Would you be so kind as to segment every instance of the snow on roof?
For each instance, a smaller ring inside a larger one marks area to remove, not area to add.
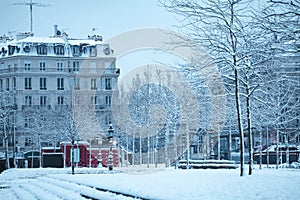
[[[277,145],[271,145],[271,146],[264,150],[262,151],[265,152],[268,150],[269,151],[276,151],[276,149]],[[285,148],[288,147],[284,144],[279,144],[278,147],[281,148]],[[291,145],[290,143],[289,148],[289,149],[292,148],[297,148],[297,146],[295,145]],[[259,150],[258,151],[259,153]]]
[[[93,45],[102,44],[106,44],[102,41],[97,41],[90,39],[69,39],[68,42],[69,44],[74,45],[86,44]]]
[[[99,40],[89,39],[69,39],[65,39],[62,37],[26,37],[26,38],[18,40],[15,39],[10,41],[0,43],[0,46],[3,47],[5,46],[6,47],[9,45],[13,45],[13,46],[24,43],[38,43],[59,44],[63,44],[78,45],[82,44],[93,45],[97,45],[108,44],[104,42]]]
[[[78,144],[89,145],[89,142],[87,141],[76,141],[75,140],[74,145]],[[65,142],[60,142],[60,145],[67,144],[71,144],[71,142],[69,141]]]
[[[17,41],[21,43],[23,42],[32,43],[65,43],[64,39],[63,38],[53,37],[27,37],[27,38]]]
[[[98,36],[90,36],[86,39],[77,39],[65,37],[42,37],[28,36],[28,37],[20,39],[9,40],[3,41],[0,40],[0,53],[1,57],[6,57],[18,55],[24,55],[28,56],[39,55],[36,48],[41,45],[45,45],[49,48],[46,56],[55,56],[57,55],[53,49],[54,45],[61,45],[70,50],[71,47],[77,45],[83,48],[82,46],[86,46],[84,48],[94,46],[100,46],[98,55],[97,57],[109,55],[113,53],[112,49],[108,54],[102,51],[102,49],[109,48],[109,44],[102,41],[102,37]],[[89,56],[89,51],[84,50],[79,56]],[[66,51],[64,55],[59,56],[72,56],[72,51]],[[27,51],[24,49],[27,45]]]

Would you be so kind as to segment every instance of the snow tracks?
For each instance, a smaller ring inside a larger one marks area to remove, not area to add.
[[[112,199],[117,200],[140,199],[128,194],[124,194],[99,188],[95,188],[90,186],[78,184],[63,180],[55,179],[48,177],[40,177],[35,179],[24,179],[14,180],[10,182],[10,184],[0,190],[0,194],[5,195],[0,198],[9,199],[43,200],[70,199],[74,200],[79,199],[105,199],[109,200]]]

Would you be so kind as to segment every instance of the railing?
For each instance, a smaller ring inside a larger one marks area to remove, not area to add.
[[[91,105],[91,108],[94,108],[96,110],[104,110],[111,109],[111,106],[107,105]]]
[[[61,70],[56,69],[58,68],[52,67],[46,67],[45,70],[40,70],[40,68],[38,67],[31,67],[30,70],[26,69],[22,67],[23,68],[14,68],[4,69],[0,69],[0,74],[15,73],[19,73],[17,72],[24,73],[43,73],[47,72],[54,73],[72,73],[77,74],[75,73],[91,74],[95,74],[93,73],[100,74],[105,74],[109,75],[113,74],[118,75],[120,74],[120,69],[118,68],[82,68],[78,71],[73,69],[72,67],[70,68],[64,68]]]
[[[69,105],[55,105],[55,109],[57,110],[61,109],[62,110],[70,108],[69,107]]]
[[[28,110],[33,109],[31,110],[37,109],[50,110],[51,109],[51,105],[22,105],[22,110]]]

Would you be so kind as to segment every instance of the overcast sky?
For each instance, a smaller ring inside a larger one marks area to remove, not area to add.
[[[33,31],[35,36],[53,36],[54,32],[53,24],[57,24],[59,30],[64,31],[72,38],[86,38],[93,33],[92,28],[97,29],[94,33],[102,36],[105,41],[121,33],[141,28],[153,28],[172,29],[177,22],[174,15],[166,11],[165,8],[158,6],[158,0],[33,0],[31,1],[48,6],[42,7],[33,6]],[[9,35],[8,32],[15,34],[19,32],[30,32],[30,14],[28,5],[12,5],[15,3],[27,3],[31,0],[0,0],[0,35]],[[143,65],[150,64],[154,64],[160,61],[165,63],[170,61],[161,61],[167,57],[160,54],[159,55],[152,52],[143,51],[141,52],[133,52],[128,55],[118,59],[118,65],[121,69],[121,75],[125,74],[133,68]]]
[[[75,37],[84,38],[93,33],[91,28],[96,28],[96,33],[103,36],[105,41],[106,40],[120,33],[139,28],[151,27],[156,28],[172,28],[172,24],[176,23],[175,17],[163,8],[157,5],[157,0],[32,0],[34,2],[47,5],[47,7],[33,7],[33,31],[36,36],[48,36],[53,35],[53,25],[55,24],[59,25],[59,29],[68,33],[70,37]],[[0,31],[0,35],[4,34],[8,35],[8,31],[25,32],[30,31],[30,21],[29,6],[21,5],[12,5],[15,3],[30,2],[30,0],[0,0],[1,4],[0,9],[0,16],[1,22]]]

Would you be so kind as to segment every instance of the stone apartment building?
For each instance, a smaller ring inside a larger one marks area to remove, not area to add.
[[[44,128],[43,133],[48,135],[46,139],[37,134],[38,131],[34,130],[33,125],[37,118],[42,121],[52,121],[55,125],[55,112],[64,108],[72,109],[76,103],[83,105],[91,111],[96,113],[98,125],[106,128],[111,120],[111,98],[114,86],[117,82],[120,71],[116,67],[116,59],[114,56],[113,51],[108,44],[102,41],[102,37],[97,35],[89,36],[85,39],[75,39],[69,38],[67,34],[59,31],[55,25],[54,35],[50,37],[35,37],[29,33],[19,33],[14,40],[6,37],[1,37],[0,48],[0,105],[3,110],[10,109],[9,119],[2,123],[0,138],[0,152],[4,152],[4,136],[3,131],[7,132],[10,154],[13,149],[22,152],[30,150],[36,150],[43,146],[53,146],[62,141],[50,137],[54,134],[60,134],[58,130],[53,126]],[[100,137],[100,129],[90,140]],[[5,124],[7,128],[4,131]]]

